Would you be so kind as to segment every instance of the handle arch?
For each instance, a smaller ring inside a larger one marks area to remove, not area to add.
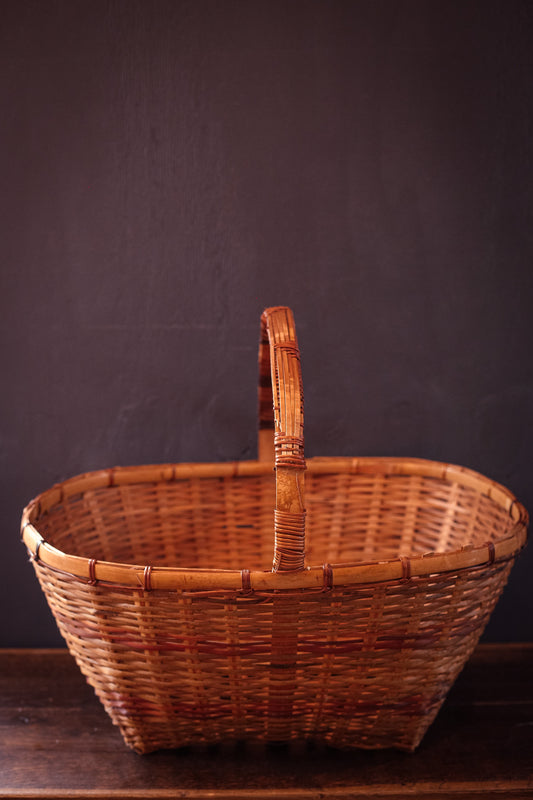
[[[259,349],[259,427],[258,456],[260,461],[273,461],[276,473],[276,497],[274,517],[274,544],[273,571],[296,571],[304,569],[305,547],[305,530],[304,475],[306,467],[304,452],[304,434],[303,389],[299,351],[293,315],[289,308],[281,306],[264,309],[261,319],[261,333]]]

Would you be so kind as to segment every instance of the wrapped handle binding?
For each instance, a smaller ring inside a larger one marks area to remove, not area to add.
[[[258,448],[260,461],[273,461],[276,472],[276,499],[274,521],[274,548],[273,571],[296,571],[304,569],[305,537],[304,474],[305,468],[303,425],[303,391],[300,362],[300,356],[292,311],[284,306],[265,309],[261,318],[261,336],[259,350],[259,441]]]

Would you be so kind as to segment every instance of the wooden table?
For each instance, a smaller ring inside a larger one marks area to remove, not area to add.
[[[437,719],[415,755],[392,751],[348,752],[298,747],[187,750],[160,752],[141,757],[124,748],[118,729],[114,728],[66,650],[0,650],[0,798],[183,798],[195,800],[243,800],[249,798],[276,800],[345,800],[349,798],[443,800],[447,798],[533,798],[533,644],[495,645],[481,645],[457,681]]]

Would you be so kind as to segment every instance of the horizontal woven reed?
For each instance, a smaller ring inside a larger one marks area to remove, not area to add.
[[[22,534],[39,580],[68,647],[129,746],[140,752],[199,743],[246,740],[283,742],[303,738],[342,747],[415,749],[481,634],[508,577],[514,559],[526,540],[527,513],[509,491],[472,470],[431,461],[391,458],[303,459],[303,399],[297,342],[291,312],[279,307],[263,314],[260,350],[260,460],[222,464],[168,464],[103,470],[72,478],[42,493],[23,511]],[[274,431],[266,411],[273,408]]]

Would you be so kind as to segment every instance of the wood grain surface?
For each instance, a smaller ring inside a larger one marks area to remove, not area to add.
[[[533,644],[497,645],[480,645],[458,680],[433,726],[414,755],[392,751],[348,752],[292,747],[183,749],[138,756],[127,749],[66,650],[0,650],[0,798],[186,798],[192,800],[243,800],[248,797],[266,800],[312,800],[358,798],[383,799],[416,797],[422,800],[445,800],[452,797],[475,798],[533,798]]]

